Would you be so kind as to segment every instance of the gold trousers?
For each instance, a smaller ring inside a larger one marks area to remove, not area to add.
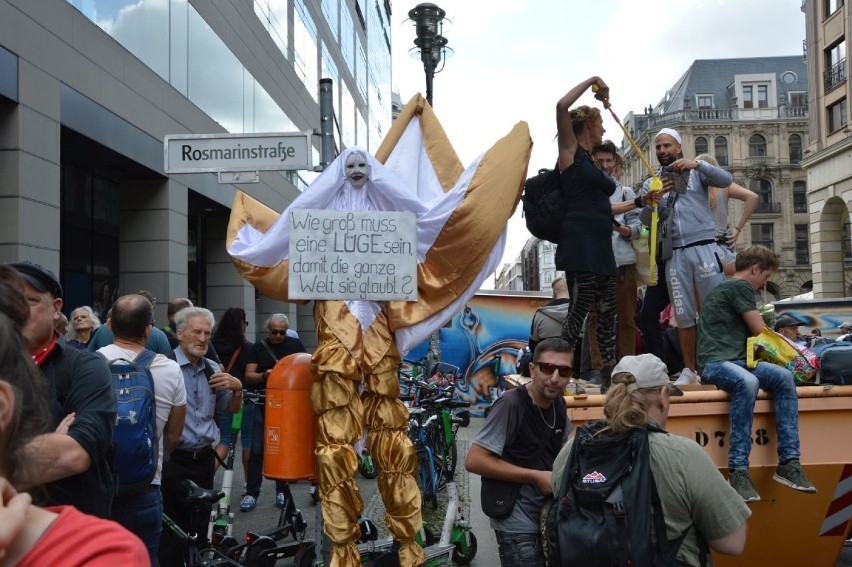
[[[357,521],[363,509],[363,502],[356,482],[357,458],[352,445],[363,435],[365,422],[369,429],[367,447],[379,470],[378,485],[386,510],[385,523],[394,539],[400,542],[400,566],[413,567],[425,561],[425,553],[413,539],[422,526],[420,493],[415,478],[417,459],[413,445],[407,435],[408,411],[398,398],[399,384],[396,372],[400,357],[393,343],[369,372],[365,372],[339,339],[332,336],[331,329],[317,318],[319,345],[312,358],[315,380],[311,392],[312,409],[317,416],[317,476],[326,533],[333,543],[331,567],[359,567],[361,563],[355,542],[360,535]],[[364,375],[364,393],[359,397],[356,387]]]

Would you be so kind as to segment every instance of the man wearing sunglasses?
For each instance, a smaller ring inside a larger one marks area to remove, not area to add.
[[[495,532],[502,567],[531,567],[544,565],[544,559],[539,524],[540,511],[546,499],[552,494],[551,481],[553,461],[568,437],[572,425],[567,420],[567,409],[563,396],[565,388],[573,372],[573,350],[570,344],[558,337],[546,339],[537,344],[530,367],[531,382],[526,385],[507,391],[492,406],[485,424],[470,447],[466,461],[467,470],[487,478],[520,485],[513,508],[506,517],[491,517],[490,523]],[[484,486],[482,499],[488,498],[487,490]]]
[[[270,315],[266,323],[268,334],[266,338],[254,344],[248,356],[245,374],[247,392],[265,392],[266,384],[271,371],[280,359],[292,354],[307,351],[299,339],[288,336],[289,321],[287,316],[281,312]],[[262,402],[255,404],[250,394],[244,401],[243,421],[252,420],[251,450],[248,464],[246,493],[240,505],[241,512],[249,512],[255,508],[262,482],[263,455],[265,434],[264,419],[265,408]],[[276,505],[283,507],[285,503],[284,482],[276,481]]]

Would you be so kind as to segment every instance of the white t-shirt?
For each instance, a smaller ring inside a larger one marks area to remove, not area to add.
[[[187,400],[184,380],[180,368],[177,363],[158,353],[151,364],[150,368],[154,382],[157,420],[157,433],[159,441],[159,455],[157,472],[152,483],[159,486],[162,468],[164,445],[163,434],[164,428],[173,407],[184,406]],[[137,353],[112,344],[101,348],[97,351],[109,361],[120,359],[131,361],[135,360]]]

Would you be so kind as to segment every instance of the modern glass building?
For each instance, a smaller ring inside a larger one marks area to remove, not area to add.
[[[261,172],[259,184],[219,184],[216,174],[164,174],[163,139],[170,134],[290,132],[320,129],[319,79],[332,78],[337,150],[356,144],[375,151],[391,122],[391,8],[389,0],[25,0],[0,0],[0,262],[30,259],[57,271],[66,290],[65,311],[87,304],[104,313],[116,295],[146,289],[159,298],[158,320],[165,321],[165,300],[183,295],[218,312],[235,305],[248,310],[253,329],[268,311],[289,311],[292,326],[313,332],[310,311],[266,301],[237,275],[224,250],[225,231],[233,195],[239,188],[274,209],[283,210],[307,184],[311,171]],[[319,137],[314,137],[313,164],[319,165]]]

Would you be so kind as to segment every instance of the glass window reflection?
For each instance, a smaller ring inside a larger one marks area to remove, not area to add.
[[[243,132],[243,68],[239,61],[198,13],[192,10],[188,18],[188,58],[191,63],[188,68],[188,96],[196,105],[222,125],[229,132]]]
[[[314,100],[318,101],[318,56],[316,28],[302,0],[296,0],[294,4],[293,29],[293,56],[296,71]]]

